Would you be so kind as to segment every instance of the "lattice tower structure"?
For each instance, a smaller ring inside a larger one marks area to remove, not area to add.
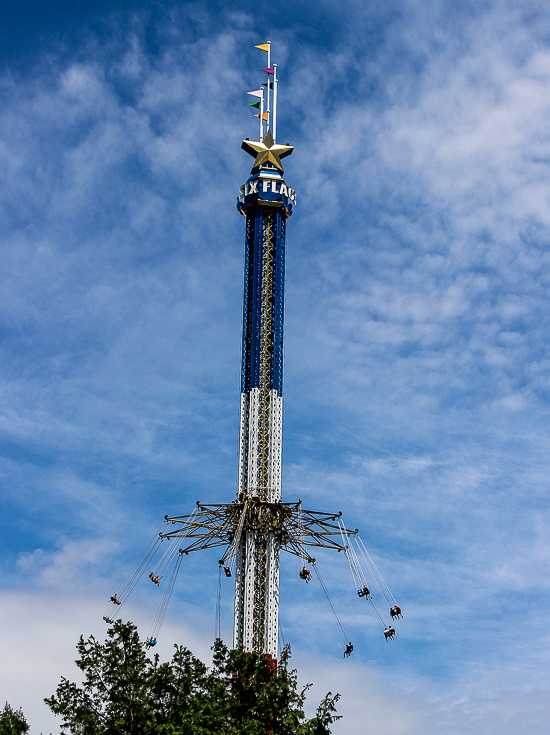
[[[242,536],[236,550],[234,624],[234,647],[249,651],[262,651],[276,657],[278,645],[279,575],[280,536],[275,525],[261,521],[278,514],[271,504],[281,504],[283,347],[285,252],[286,221],[291,214],[295,196],[282,177],[282,168],[267,162],[253,169],[252,175],[241,190],[238,208],[246,217],[240,428],[238,502],[254,502],[256,519]],[[270,145],[271,139],[268,133],[263,143]]]

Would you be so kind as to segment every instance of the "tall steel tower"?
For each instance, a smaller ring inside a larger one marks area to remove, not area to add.
[[[262,650],[276,656],[278,635],[279,573],[280,540],[271,518],[281,500],[283,343],[285,252],[286,221],[292,213],[295,193],[284,181],[281,159],[294,151],[291,146],[277,145],[268,124],[275,115],[276,96],[273,113],[269,108],[265,114],[268,132],[257,142],[243,141],[242,148],[255,158],[250,177],[241,189],[238,207],[246,219],[239,459],[238,494],[239,501],[247,500],[257,516],[257,523],[243,534],[236,549],[234,627],[234,647],[249,650]],[[276,86],[276,67],[268,67],[267,92],[272,77]],[[267,514],[271,522],[262,524],[262,516]],[[260,123],[263,129],[264,120],[261,112]]]
[[[248,93],[257,100],[250,104],[258,110],[259,141],[244,140],[241,147],[254,158],[251,174],[238,193],[237,208],[245,218],[244,292],[239,457],[237,499],[230,504],[204,505],[199,502],[191,515],[165,518],[179,528],[159,535],[161,539],[188,539],[188,545],[179,550],[181,555],[197,550],[219,546],[227,547],[219,563],[227,576],[235,575],[234,628],[234,648],[267,653],[276,658],[278,653],[279,587],[279,554],[283,549],[301,558],[305,574],[310,574],[306,564],[315,562],[306,549],[311,546],[331,548],[347,552],[349,536],[358,533],[344,528],[339,514],[302,510],[301,501],[283,504],[281,479],[282,437],[283,337],[286,223],[296,202],[296,192],[284,181],[281,160],[292,153],[294,147],[276,143],[277,109],[277,65],[271,65],[270,42],[257,47],[267,52],[266,83],[259,89]],[[150,579],[160,579],[159,572]]]

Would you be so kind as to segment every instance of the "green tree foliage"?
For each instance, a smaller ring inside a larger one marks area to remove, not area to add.
[[[335,704],[339,698],[328,693],[320,704],[314,717],[307,720],[303,709],[308,686],[299,691],[296,671],[288,668],[290,648],[286,647],[277,664],[264,654],[247,654],[241,651],[230,651],[219,639],[214,643],[212,669],[208,668],[186,648],[177,645],[171,662],[160,664],[157,656],[151,661],[145,653],[134,624],[117,621],[109,630],[106,642],[102,644],[92,636],[86,641],[81,637],[77,646],[79,657],[76,662],[85,677],[81,687],[63,678],[54,696],[45,700],[52,711],[63,718],[63,726],[73,735],[243,735],[326,735],[330,733],[329,725],[337,719]]]
[[[23,735],[29,731],[29,725],[28,725],[21,709],[14,711],[7,701],[0,715],[0,735]]]

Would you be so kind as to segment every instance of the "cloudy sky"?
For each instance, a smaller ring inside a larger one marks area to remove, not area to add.
[[[74,649],[79,634],[103,636],[105,604],[165,516],[191,512],[195,502],[230,502],[236,486],[244,230],[234,200],[251,167],[240,140],[257,135],[246,92],[261,84],[265,55],[253,46],[270,39],[280,78],[279,140],[296,146],[284,176],[298,192],[298,205],[288,225],[283,486],[285,500],[303,498],[306,508],[342,511],[348,526],[357,527],[405,613],[396,641],[386,645],[378,620],[356,595],[343,557],[326,553],[317,558],[356,651],[344,663],[338,635],[319,588],[299,582],[295,559],[282,560],[282,628],[303,682],[312,680],[311,706],[329,689],[341,692],[339,734],[432,735],[546,733],[550,716],[550,653],[546,609],[550,602],[550,349],[550,189],[550,14],[544,2],[410,0],[253,2],[103,0],[92,4],[24,0],[2,7],[0,58],[0,208],[2,265],[0,283],[0,469],[2,485],[0,614],[3,634],[0,699],[24,710],[35,734],[59,731],[59,724],[42,703],[64,675],[77,680]],[[207,659],[214,632],[218,556],[215,550],[186,559],[158,649],[165,659],[177,641]],[[146,634],[158,603],[157,590],[143,582],[126,611]],[[222,633],[231,642],[231,583],[223,587]]]

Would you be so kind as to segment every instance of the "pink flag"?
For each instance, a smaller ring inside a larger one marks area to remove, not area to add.
[[[262,69],[262,71],[268,73],[266,74],[274,75],[275,73],[275,67],[273,66],[271,67]]]

